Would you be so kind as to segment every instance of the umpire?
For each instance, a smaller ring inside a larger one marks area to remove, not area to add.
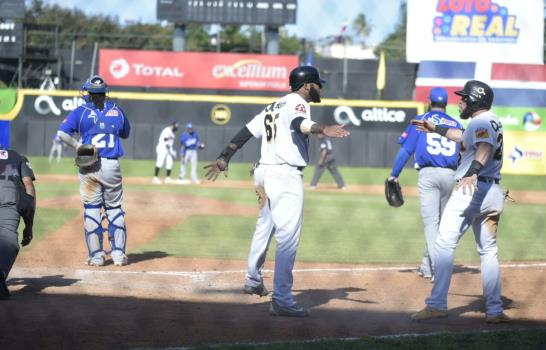
[[[321,140],[320,145],[320,157],[318,162],[312,179],[309,186],[310,189],[315,189],[322,175],[326,169],[331,173],[339,189],[345,189],[345,183],[335,164],[335,160],[332,143],[330,139],[322,134],[318,134],[317,137]]]
[[[18,229],[20,217],[24,219],[25,226],[21,243],[22,247],[28,245],[31,241],[33,237],[32,229],[36,203],[35,196],[35,189],[33,183],[35,179],[34,174],[27,159],[16,152],[12,150],[0,150],[0,300],[4,300],[9,298],[10,294],[6,284],[6,280],[13,265],[19,251],[18,236]]]

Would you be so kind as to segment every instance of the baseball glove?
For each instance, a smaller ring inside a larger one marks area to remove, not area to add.
[[[91,144],[83,144],[77,149],[76,153],[75,164],[80,168],[88,168],[95,164],[98,160],[98,152],[95,146]]]
[[[385,179],[385,196],[387,201],[390,206],[395,207],[399,207],[404,204],[404,200],[401,188],[398,182],[393,180]]]

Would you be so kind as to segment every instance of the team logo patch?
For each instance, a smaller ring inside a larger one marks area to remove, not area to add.
[[[455,121],[443,118],[440,119],[440,124],[442,124],[455,127],[457,126],[457,123]]]
[[[0,150],[0,159],[8,159],[8,152],[5,150]]]
[[[489,133],[487,129],[483,128],[478,128],[477,130],[476,128],[475,134],[476,138],[489,138]]]
[[[302,104],[298,104],[297,106],[296,104],[295,110],[296,112],[305,113],[306,113],[306,109],[304,105]]]
[[[115,116],[119,116],[119,112],[118,111],[114,109],[111,109],[107,111],[105,115],[108,116],[114,117]]]

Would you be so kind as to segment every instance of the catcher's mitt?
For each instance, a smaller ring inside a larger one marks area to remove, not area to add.
[[[98,160],[98,152],[95,146],[91,144],[83,144],[77,149],[76,153],[75,164],[80,168],[88,168],[95,164]]]
[[[401,188],[398,182],[393,180],[385,179],[385,196],[387,201],[390,206],[395,207],[399,207],[404,204],[404,200]]]

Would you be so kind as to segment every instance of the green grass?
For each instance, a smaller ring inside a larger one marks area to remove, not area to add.
[[[32,250],[33,244],[43,239],[48,235],[57,230],[67,221],[71,219],[79,213],[77,209],[66,210],[62,209],[38,208],[35,215],[33,230],[33,241],[28,248]],[[23,220],[21,219],[19,227],[20,238],[22,238],[22,233],[24,226]],[[62,247],[51,247],[54,249],[64,248]],[[83,236],[83,227],[82,229],[82,238]]]
[[[317,192],[307,191],[305,201],[304,223],[298,257],[298,261],[350,263],[418,263],[424,248],[424,240],[418,199],[410,196],[402,208],[395,209],[387,206],[382,195],[374,196],[342,192]],[[172,255],[188,257],[198,256],[227,259],[246,259],[256,220],[254,216],[208,216],[199,215],[191,217],[180,224],[156,237],[152,242],[140,247],[130,246],[130,251],[164,251]],[[546,260],[546,236],[542,234],[545,222],[543,213],[546,206],[506,202],[506,209],[501,218],[498,237],[501,261],[522,260]],[[162,186],[128,184],[124,186],[126,192],[167,192],[211,198],[256,207],[256,199],[252,189],[210,188],[195,186]],[[39,198],[79,195],[78,183],[40,183],[39,176],[45,173],[64,173],[75,174],[76,170],[71,159],[65,159],[59,164],[50,165],[45,157],[32,159],[38,179],[36,186]],[[387,169],[347,168],[344,175],[350,180],[381,185]],[[456,251],[456,261],[461,262],[477,262],[479,258],[476,252],[473,234],[470,229],[463,238]],[[122,164],[124,176],[146,176],[153,167],[153,161],[126,160]],[[539,188],[544,181],[542,177],[525,177],[508,177],[518,187],[528,189]],[[232,164],[232,178],[250,180],[248,173],[249,164]],[[37,214],[39,220],[51,221],[59,226],[71,216],[61,211],[53,215]],[[416,172],[408,171],[408,176],[414,176]],[[306,177],[310,176],[312,171],[306,171]]]
[[[417,198],[408,198],[403,208],[395,209],[386,206],[383,196],[368,196],[345,193],[328,193],[312,192],[306,194],[303,231],[298,256],[298,261],[349,263],[416,263],[421,256],[424,248],[424,237]],[[231,259],[246,259],[256,220],[254,216],[206,216],[196,215],[160,235],[144,247],[136,247],[139,251],[152,250],[164,251],[172,255],[185,257],[198,256]],[[498,238],[501,260],[546,260],[546,237],[542,233],[544,206],[509,203],[501,219]],[[217,199],[232,199],[238,195],[237,202],[241,204],[255,205],[255,199],[251,191],[245,191],[229,189],[203,189],[193,188],[191,192]],[[456,251],[456,260],[460,262],[479,262],[472,231],[470,229],[463,238]]]
[[[329,340],[306,342],[279,342],[271,344],[255,345],[231,345],[208,347],[198,347],[194,349],[202,350],[208,349],[223,350],[324,350],[328,349],[345,350],[355,350],[359,349],[366,350],[427,350],[431,349],[454,350],[529,350],[545,349],[546,345],[546,329],[530,329],[528,330],[506,330],[487,332],[470,332],[450,334],[451,333],[415,336],[404,336],[393,338],[365,338],[357,340]]]
[[[364,184],[383,185],[384,179],[389,176],[390,169],[382,168],[348,167],[341,167],[340,170],[347,184],[366,185]],[[546,176],[512,175],[503,175],[502,186],[513,190],[546,191]],[[42,174],[77,174],[77,169],[72,158],[63,158],[59,164],[55,163],[49,164],[47,157],[31,157],[32,165],[37,175]],[[155,165],[153,160],[134,160],[122,159],[121,164],[123,176],[137,176],[152,177]],[[232,163],[230,166],[229,179],[238,180],[251,180],[249,173],[251,167],[251,163]],[[403,186],[416,186],[418,173],[412,169],[405,169],[401,176],[401,182]],[[304,173],[304,181],[309,182],[313,176],[314,166],[309,166]],[[333,183],[333,179],[328,172],[321,178],[321,183]],[[199,162],[199,176],[203,179],[205,171],[201,168],[208,162]],[[178,176],[179,161],[174,166],[173,176]]]

